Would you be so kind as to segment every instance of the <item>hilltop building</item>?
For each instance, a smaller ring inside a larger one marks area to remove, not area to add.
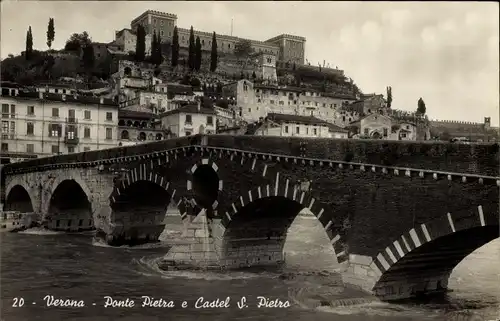
[[[218,50],[223,53],[232,53],[237,43],[242,40],[249,40],[255,52],[260,53],[267,53],[275,55],[281,60],[303,64],[305,55],[305,45],[306,39],[302,37],[284,34],[277,36],[265,41],[250,40],[232,36],[217,34],[217,42]],[[177,24],[177,15],[151,10],[147,10],[136,18],[131,21],[131,31],[137,30],[138,25],[143,25],[148,35],[152,35],[154,33],[159,34],[164,42],[170,42],[172,38],[174,29]],[[213,32],[194,30],[194,37],[200,37],[202,49],[210,52]],[[190,29],[178,27],[179,37],[179,44],[181,48],[187,48],[189,44],[189,39]],[[128,37],[132,44],[132,37]]]
[[[105,98],[80,96],[73,94],[30,91],[13,84],[2,83],[1,92],[1,99],[2,111],[1,115],[2,127],[2,141],[1,145],[2,163],[15,162],[30,158],[49,156],[56,154],[79,152],[108,148],[117,146],[118,104],[111,99]]]

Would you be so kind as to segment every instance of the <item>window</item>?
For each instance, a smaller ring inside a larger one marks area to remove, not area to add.
[[[306,127],[306,134],[309,135],[309,127]]]
[[[9,131],[9,122],[7,121],[2,121],[2,133],[7,134]]]
[[[34,144],[27,144],[26,147],[26,152],[29,153],[34,153]]]
[[[70,122],[74,122],[75,120],[75,114],[76,114],[74,109],[69,109],[68,112],[68,117]]]
[[[276,102],[274,100],[270,100],[270,104],[274,104]]]
[[[90,129],[89,127],[85,127],[84,130],[84,138],[90,138]]]
[[[84,147],[84,152],[90,151],[91,150],[90,147]]]
[[[289,127],[287,126],[286,125],[284,129],[285,133],[288,133],[289,131]]]
[[[52,153],[55,154],[59,154],[59,146],[57,145],[52,145]]]
[[[1,146],[1,151],[8,151],[8,143],[2,143]]]
[[[313,130],[313,133],[316,137],[317,133],[317,129],[315,127]]]
[[[76,135],[75,134],[76,129],[74,125],[68,125],[66,131],[67,131],[66,135],[68,139],[74,139]]]
[[[155,26],[157,21],[155,20],[157,19],[153,19],[153,23]]]
[[[388,129],[387,128],[383,128],[383,136],[386,137],[388,136]]]
[[[365,128],[364,130],[364,134],[367,135],[369,134],[369,128]]]
[[[296,133],[299,134],[300,132],[300,128],[298,125],[296,128]]]
[[[106,112],[106,119],[107,121],[111,121],[113,120],[112,113],[113,112]]]
[[[61,135],[61,126],[58,124],[50,124],[49,127],[49,137],[60,137]]]
[[[59,109],[57,108],[52,108],[52,117],[59,117]]]
[[[204,40],[201,40],[202,46],[206,45],[205,44]]]
[[[90,120],[91,118],[91,111],[89,110],[85,110],[84,113],[84,119],[86,120]]]
[[[27,106],[27,115],[33,116],[35,113],[34,106]]]
[[[14,134],[16,130],[16,123],[13,121],[11,121],[10,124],[10,130],[11,134]]]
[[[213,117],[211,116],[207,116],[207,125],[213,125]]]
[[[10,105],[11,109],[11,118],[15,118],[16,112],[16,105],[12,104]]]
[[[164,36],[164,31],[162,29],[160,33],[161,33],[161,36]]]
[[[27,135],[34,135],[34,124],[32,122],[28,122],[27,125]]]
[[[9,110],[9,105],[7,104],[2,104],[2,117],[8,118]]]
[[[110,140],[112,139],[112,128],[107,127],[106,130],[106,134],[105,138],[106,137],[105,139]]]
[[[68,146],[68,153],[74,153],[75,152],[75,148],[72,146]]]
[[[261,99],[259,97],[258,102],[259,103],[261,103]]]
[[[251,113],[251,108],[248,108],[248,112]]]
[[[284,105],[284,102],[283,101],[279,101],[279,105]]]
[[[190,131],[186,131],[186,136],[190,136],[191,134],[191,132]]]
[[[190,115],[186,115],[185,123],[187,124],[191,124],[192,122],[192,116]]]

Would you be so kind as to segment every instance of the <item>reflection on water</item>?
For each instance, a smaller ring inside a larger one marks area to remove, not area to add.
[[[403,304],[390,304],[382,302],[365,293],[343,288],[333,250],[321,225],[313,216],[299,216],[290,228],[285,247],[286,265],[280,270],[263,270],[219,272],[185,271],[165,271],[158,269],[157,264],[172,244],[181,242],[181,223],[178,217],[168,218],[166,229],[160,238],[161,242],[134,247],[111,248],[88,235],[69,235],[39,230],[29,230],[20,234],[2,233],[2,317],[6,320],[98,320],[100,316],[112,320],[155,320],[166,315],[167,311],[153,308],[111,309],[102,307],[103,296],[108,295],[119,298],[149,296],[168,298],[178,301],[187,300],[191,303],[200,296],[211,298],[231,296],[233,304],[230,309],[212,309],[202,310],[174,308],[167,310],[170,318],[184,320],[232,320],[238,318],[249,320],[289,319],[306,320],[332,320],[333,314],[336,320],[374,321],[397,320],[470,320],[471,314],[479,315],[486,320],[498,319],[500,308],[500,240],[495,240],[470,255],[454,270],[450,282],[450,288],[455,289],[446,298],[423,303]],[[90,305],[83,309],[49,308],[33,305],[20,309],[12,309],[12,298],[23,296],[26,302],[38,301],[46,294],[85,300]],[[292,307],[287,309],[255,309],[255,299],[259,294],[292,302]],[[243,310],[236,309],[236,302],[242,296],[247,296],[251,307]],[[90,302],[97,302],[95,307]]]

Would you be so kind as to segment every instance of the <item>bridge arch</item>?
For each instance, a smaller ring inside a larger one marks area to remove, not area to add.
[[[300,211],[307,208],[312,212],[322,225],[334,250],[339,263],[345,262],[349,251],[342,241],[342,236],[338,232],[342,227],[343,222],[336,222],[332,219],[327,206],[316,200],[308,190],[308,182],[291,183],[288,179],[279,186],[279,172],[276,181],[273,185],[260,186],[241,195],[221,217],[221,223],[224,228],[221,239],[220,257],[225,261],[227,266],[235,267],[279,264],[284,261],[283,252],[287,231]],[[248,252],[253,254],[248,255],[245,248],[249,246]],[[255,250],[255,246],[260,247],[260,250]]]
[[[60,176],[56,177],[50,186],[50,198],[44,201],[44,221],[48,227],[55,230],[78,231],[93,229],[92,200],[92,193],[82,178],[77,175],[75,176]]]
[[[140,164],[132,170],[127,173],[121,180],[116,182],[114,189],[109,198],[111,209],[113,213],[115,224],[123,224],[123,231],[113,235],[113,239],[106,240],[111,244],[117,245],[126,243],[135,244],[157,240],[165,227],[164,218],[172,200],[179,209],[181,215],[186,216],[187,207],[183,199],[176,198],[176,190],[171,185],[169,181],[155,171],[152,166],[148,166],[145,164]]]
[[[380,297],[387,299],[409,298],[422,293],[447,290],[448,286],[448,280],[454,268],[466,257],[476,249],[499,237],[499,219],[498,204],[474,206],[458,213],[447,213],[441,217],[430,222],[419,224],[405,233],[391,243],[374,258],[370,266],[374,279],[372,291]]]
[[[220,179],[218,173],[219,167],[211,158],[202,158],[189,169],[189,178],[187,181],[187,190],[193,192],[193,197],[191,201],[194,205],[202,208],[211,209],[207,212],[209,213],[217,208],[219,203],[218,198],[219,192],[223,190],[223,180]],[[181,218],[186,219],[185,214]]]
[[[28,184],[23,181],[11,181],[8,185],[6,189],[6,202],[4,208],[7,211],[11,210],[23,212],[37,212],[37,204],[35,204],[36,199],[34,198],[30,188],[29,189]]]

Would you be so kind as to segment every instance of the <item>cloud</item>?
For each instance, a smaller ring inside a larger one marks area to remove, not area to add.
[[[296,34],[307,38],[306,57],[314,65],[324,60],[332,66],[338,66],[366,92],[385,92],[385,86],[393,86],[394,108],[414,110],[419,96],[425,100],[430,117],[475,121],[481,121],[486,116],[491,116],[494,123],[498,125],[499,107],[499,32],[498,3],[464,2],[320,2],[167,2],[99,2],[3,1],[1,23],[1,57],[24,50],[26,30],[30,24],[33,29],[35,48],[46,49],[45,34],[49,17],[54,17],[56,25],[55,48],[63,47],[66,39],[74,32],[88,31],[94,41],[107,42],[113,40],[115,30],[130,26],[130,21],[148,9],[178,14],[178,26],[225,34],[231,33],[231,19],[233,19],[233,34],[241,37],[264,40],[282,33]]]

